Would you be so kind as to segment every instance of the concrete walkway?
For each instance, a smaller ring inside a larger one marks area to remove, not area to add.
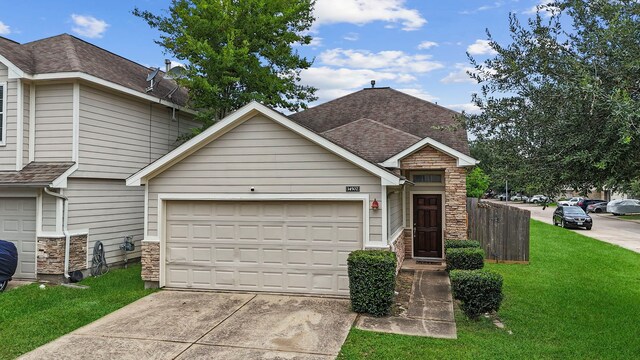
[[[454,339],[457,338],[453,304],[450,283],[448,275],[444,270],[415,270],[413,285],[408,309],[403,315],[378,318],[361,315],[356,324],[356,328],[372,331],[407,335]]]

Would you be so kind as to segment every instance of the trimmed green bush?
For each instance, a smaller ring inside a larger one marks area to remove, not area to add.
[[[474,270],[483,268],[484,264],[484,251],[479,248],[451,248],[445,249],[446,261],[446,270],[449,271],[456,269],[465,270]]]
[[[479,241],[473,240],[446,240],[445,243],[445,249],[460,248],[480,248],[481,246]]]
[[[368,313],[375,316],[384,316],[389,314],[394,297],[396,274],[396,268],[397,262],[395,253],[387,250],[357,250],[350,253],[347,261],[351,303],[353,311],[359,313]]]
[[[481,314],[499,310],[503,297],[502,288],[503,282],[503,278],[500,274],[493,271],[484,270],[452,270],[450,273],[453,297],[461,302],[460,307],[469,319],[477,319]]]

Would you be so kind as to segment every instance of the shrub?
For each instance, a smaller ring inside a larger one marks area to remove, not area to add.
[[[445,249],[460,248],[480,248],[481,246],[479,241],[473,240],[446,240],[445,243]]]
[[[446,270],[450,271],[455,269],[468,270],[482,269],[484,265],[484,251],[479,248],[451,248],[445,249],[446,261]]]
[[[453,297],[461,302],[460,307],[469,318],[474,319],[478,318],[481,314],[494,311],[498,311],[503,299],[502,289],[503,277],[498,273],[488,270],[451,270],[450,276],[452,287]]]
[[[395,286],[396,266],[397,262],[395,253],[385,250],[358,250],[350,253],[347,261],[348,265],[348,271],[351,303],[353,311],[360,313],[368,313],[375,316],[383,316],[389,314],[394,297]]]

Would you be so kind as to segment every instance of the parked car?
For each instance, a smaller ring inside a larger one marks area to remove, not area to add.
[[[575,206],[577,205],[579,201],[584,200],[584,198],[580,197],[573,197],[568,200],[566,200],[558,201],[558,206]]]
[[[550,199],[546,196],[542,195],[535,195],[529,198],[528,198],[527,202],[536,204],[538,203],[542,203],[549,200]]]
[[[504,201],[508,198],[508,194],[504,193],[497,195],[496,198],[497,199],[501,201]]]
[[[580,201],[575,205],[581,207],[584,211],[588,211],[587,210],[588,205],[606,202],[606,201],[599,199],[584,199]]]
[[[640,200],[630,199],[625,199],[623,200],[616,200],[612,201],[607,204],[607,211],[615,215],[623,215],[633,213],[640,213]]]
[[[524,195],[518,194],[516,195],[511,196],[510,200],[513,201],[527,201],[528,197]]]
[[[606,202],[594,203],[587,206],[587,213],[600,213],[607,212],[607,204],[609,204],[605,201]]]
[[[12,278],[16,271],[18,259],[18,254],[16,246],[11,242],[3,240],[0,240],[0,293],[6,289],[8,283]]]
[[[560,206],[554,211],[553,218],[553,224],[562,226],[563,228],[572,227],[577,227],[575,228],[583,227],[587,230],[591,230],[593,223],[591,217],[584,212],[581,207],[575,206]]]

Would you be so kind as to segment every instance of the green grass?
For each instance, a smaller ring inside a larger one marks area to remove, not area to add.
[[[38,284],[32,284],[14,289],[0,294],[0,340],[0,359],[12,359],[95,320],[128,304],[154,291],[145,289],[140,276],[140,265],[136,264],[126,269],[114,270],[98,278],[88,278],[80,283],[91,287],[87,289],[73,289],[60,286],[51,286],[41,290]]]
[[[636,214],[634,215],[621,215],[620,217],[621,219],[630,220],[640,220],[640,214]]]
[[[458,340],[448,340],[375,333],[352,329],[338,359],[598,359],[637,359],[640,353],[640,254],[586,237],[582,235],[535,221],[531,221],[531,260],[529,265],[486,264],[487,268],[495,270],[504,276],[505,300],[498,314],[506,326],[505,330],[498,329],[483,317],[479,322],[467,321],[457,308]]]

